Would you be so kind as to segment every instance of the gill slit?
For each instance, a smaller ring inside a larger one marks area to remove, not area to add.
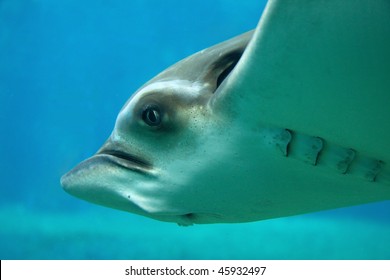
[[[349,175],[360,178],[367,181],[375,182],[379,182],[390,185],[390,173],[384,161],[362,154],[351,148],[343,147],[328,141],[320,137],[307,135],[290,129],[272,128],[264,128],[262,136],[266,144],[276,149],[281,156],[292,158],[313,166],[320,168],[324,167],[336,173],[344,175]]]

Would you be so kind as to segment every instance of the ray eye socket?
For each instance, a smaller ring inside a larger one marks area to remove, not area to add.
[[[155,127],[160,125],[162,121],[162,114],[160,109],[158,106],[152,105],[153,106],[148,106],[145,108],[144,109],[142,113],[142,120],[149,126]]]

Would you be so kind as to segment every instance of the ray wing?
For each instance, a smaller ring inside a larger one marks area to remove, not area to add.
[[[312,135],[327,137],[329,141],[353,148],[361,152],[390,162],[390,1],[384,0],[344,0],[316,1],[298,0],[290,1],[270,0],[258,26],[253,39],[229,80],[232,98],[240,98],[242,116],[252,121],[255,114],[259,121],[282,127],[286,127]]]
[[[345,0],[315,1],[299,0],[289,1],[271,0],[267,5],[253,38],[243,56],[228,80],[223,86],[228,89],[225,97],[227,102],[233,102],[241,108],[237,111],[245,122],[260,122],[323,138],[332,143],[352,149],[358,153],[390,165],[390,2],[386,0]]]
[[[271,191],[270,199],[277,205],[295,204],[275,214],[275,207],[271,209],[275,217],[390,199],[390,0],[343,0],[312,1],[302,0],[283,1],[279,0],[269,0],[252,39],[239,62],[214,97],[218,108],[230,108],[228,112],[241,122],[242,126],[269,127],[268,131],[263,132],[262,137],[278,149],[286,157],[291,157],[309,164],[329,167],[337,173],[321,174],[292,161],[275,158],[270,154],[258,154],[276,170],[263,166],[262,177],[272,174],[262,192]]]

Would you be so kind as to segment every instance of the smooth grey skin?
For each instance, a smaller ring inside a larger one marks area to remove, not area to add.
[[[287,216],[390,199],[390,109],[390,3],[385,0],[336,0],[318,1],[296,0],[288,1],[270,0],[254,33],[250,32],[195,54],[169,68],[141,87],[121,109],[111,136],[98,152],[62,177],[61,182],[66,192],[91,202],[161,220],[186,225],[197,223],[223,223],[246,222]]]

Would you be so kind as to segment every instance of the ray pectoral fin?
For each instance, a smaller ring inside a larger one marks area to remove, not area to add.
[[[339,1],[333,0],[320,2],[299,0],[295,1],[271,0],[268,3],[253,37],[235,68],[222,85],[214,100],[215,106],[227,110],[231,109],[244,123],[259,122],[278,127],[283,127],[310,135],[323,137],[328,141],[346,147],[351,147],[365,154],[390,162],[390,151],[387,147],[390,140],[390,109],[390,80],[387,75],[390,71],[390,13],[388,1],[354,0]]]

